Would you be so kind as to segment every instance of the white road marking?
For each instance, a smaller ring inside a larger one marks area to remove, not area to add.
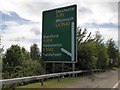
[[[119,86],[120,81],[120,79],[113,87],[113,88],[117,88],[118,84]]]

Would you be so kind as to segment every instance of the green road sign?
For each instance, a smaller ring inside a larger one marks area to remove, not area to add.
[[[76,35],[77,19],[77,7],[76,5],[73,5],[69,6],[56,9],[45,11],[43,13],[43,17],[42,34],[42,57],[44,61],[49,62],[76,62],[77,58],[77,52],[76,47],[77,49],[76,42]]]

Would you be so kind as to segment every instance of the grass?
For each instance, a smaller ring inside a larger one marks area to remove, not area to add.
[[[70,77],[72,78],[68,78],[60,79],[59,83],[57,79],[52,79],[45,81],[43,86],[42,87],[40,82],[39,82],[31,84],[26,85],[24,86],[20,86],[16,88],[63,88],[68,85],[72,84],[79,81],[80,79],[80,77]]]

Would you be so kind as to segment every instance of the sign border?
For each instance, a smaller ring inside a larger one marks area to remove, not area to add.
[[[43,38],[44,26],[43,25],[44,21],[44,17],[43,13],[52,11],[60,9],[68,8],[74,6],[75,6],[76,10],[75,9],[76,18],[75,16],[76,24],[76,49],[75,47],[76,50],[76,60],[72,61],[72,58],[71,61],[59,61],[61,60],[57,61],[51,61],[53,60],[49,61],[46,61],[42,60],[46,63],[77,63],[78,60],[77,59],[78,58],[77,55],[78,55],[77,50],[77,4],[73,4],[75,5],[71,5],[62,7],[49,10],[46,10],[42,12],[42,46],[41,44],[42,48],[41,51],[42,49],[41,54],[43,60],[43,58],[42,53],[43,55],[42,51],[43,53]],[[71,39],[72,39],[72,38],[71,37]],[[72,49],[72,48],[71,47],[71,49]]]

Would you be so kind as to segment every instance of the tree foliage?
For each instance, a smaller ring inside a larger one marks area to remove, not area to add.
[[[99,44],[103,44],[103,42],[104,38],[102,36],[99,31],[96,31],[95,35],[94,36],[94,40],[93,38],[94,42],[95,42]]]
[[[107,44],[107,49],[110,60],[109,61],[109,66],[117,66],[118,64],[119,54],[119,50],[116,46],[114,41],[112,40],[114,39],[110,39],[108,40],[106,46]]]
[[[119,50],[115,45],[114,41],[112,39],[108,40],[107,45],[104,44],[104,39],[98,30],[92,38],[91,33],[92,32],[88,33],[87,34],[87,29],[84,29],[83,32],[81,28],[77,28],[79,29],[78,32],[77,36],[78,46],[78,59],[77,68],[82,69],[90,69],[95,68],[104,69],[108,68],[109,64],[111,60],[113,61],[112,64],[114,66],[118,65],[120,61],[119,62],[120,53],[119,55]]]
[[[108,57],[107,48],[106,49],[105,45],[101,44],[97,44],[96,51],[97,56],[96,56],[98,60],[96,65],[98,69],[106,69],[108,65],[109,55]]]
[[[96,66],[97,58],[95,56],[96,52],[95,54],[96,47],[94,43],[90,42],[84,42],[86,43],[82,43],[82,44],[78,46],[78,57],[79,63],[78,61],[79,65],[78,68],[85,69],[89,69],[90,70],[94,68],[96,68]]]
[[[77,40],[78,44],[82,44],[81,43],[89,41],[91,38],[91,31],[87,36],[87,29],[82,30],[79,26],[77,29]]]
[[[39,47],[38,49],[37,44],[33,44],[30,48],[30,56],[32,60],[40,60],[40,56]]]
[[[4,68],[7,64],[8,65],[11,67],[15,67],[19,65],[22,65],[22,61],[24,58],[23,59],[21,48],[17,45],[13,45],[8,49],[7,50],[5,56],[3,60],[4,64]]]
[[[9,48],[8,48],[3,59],[3,71],[2,69],[3,73],[3,77],[4,79],[7,78],[11,78],[22,77],[34,75],[39,75],[43,73],[43,69],[40,62],[37,60],[33,60],[33,57],[31,60],[30,55],[31,52],[26,51],[24,47],[20,47],[19,45],[13,45]]]
[[[22,68],[23,66],[22,70],[23,68],[22,74],[23,72],[23,76],[30,76],[35,75],[39,75],[43,73],[43,68],[42,68],[40,63],[36,60],[27,60],[23,61],[23,63]],[[29,74],[28,72],[29,70]]]

